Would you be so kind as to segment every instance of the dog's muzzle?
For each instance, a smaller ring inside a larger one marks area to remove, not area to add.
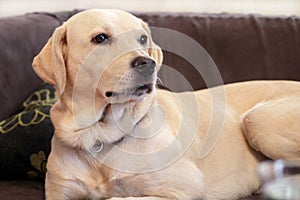
[[[104,96],[111,98],[111,97],[124,96],[129,96],[131,100],[137,97],[141,97],[152,92],[155,84],[154,82],[155,78],[155,69],[156,65],[155,61],[150,58],[141,56],[136,58],[130,63],[132,68],[131,72],[135,72],[135,77],[136,83],[124,90],[119,92],[113,91],[107,91]],[[124,80],[128,77],[124,76]]]

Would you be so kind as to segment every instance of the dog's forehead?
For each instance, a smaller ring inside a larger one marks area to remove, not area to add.
[[[84,11],[75,15],[69,19],[66,23],[66,25],[75,29],[78,34],[78,31],[83,32],[87,32],[93,30],[97,30],[101,31],[110,30],[116,33],[120,32],[129,31],[136,29],[142,28],[142,20],[136,17],[131,14],[124,11],[112,9],[93,9],[91,10]]]

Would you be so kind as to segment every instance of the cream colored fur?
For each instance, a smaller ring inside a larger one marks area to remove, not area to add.
[[[68,199],[178,199],[207,199],[211,200],[224,199],[236,199],[250,195],[258,190],[260,186],[256,171],[257,164],[267,157],[274,159],[282,158],[293,159],[300,157],[300,84],[292,81],[257,81],[232,84],[211,89],[177,94],[167,91],[155,89],[150,93],[135,97],[125,91],[140,84],[129,64],[138,56],[148,57],[156,61],[156,70],[150,80],[155,85],[156,75],[162,62],[162,52],[153,42],[147,25],[141,20],[125,12],[116,10],[100,10],[94,9],[79,13],[57,28],[38,56],[34,59],[33,66],[39,76],[56,87],[60,98],[51,111],[51,118],[55,128],[51,153],[48,159],[45,190],[47,200]],[[221,126],[220,135],[213,147],[204,158],[201,154],[204,139],[210,126],[215,123],[211,121],[213,112],[224,117]],[[226,107],[212,105],[212,92],[218,90],[224,92],[226,98],[218,100]],[[99,33],[104,33],[110,36],[110,40],[104,44],[95,44],[92,40]],[[141,157],[134,159],[135,154],[155,153],[172,145],[172,149],[167,153],[159,153],[152,157]],[[91,150],[97,142],[104,142],[103,150],[98,153]],[[188,148],[184,148],[186,135],[195,133]],[[133,158],[118,154],[116,147],[132,154]],[[143,45],[138,41],[143,34],[149,37],[148,43]],[[107,92],[116,92],[123,95],[108,96]],[[137,137],[138,135],[156,133],[150,137]],[[166,164],[161,164],[162,161],[170,161]]]

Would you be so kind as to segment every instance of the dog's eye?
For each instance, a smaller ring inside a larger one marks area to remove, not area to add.
[[[148,39],[149,38],[145,35],[142,35],[140,39],[140,43],[143,45],[145,45],[147,43]]]
[[[106,33],[102,33],[97,35],[92,39],[92,43],[93,42],[97,44],[100,44],[108,41],[108,37],[109,39],[108,35],[104,34]]]

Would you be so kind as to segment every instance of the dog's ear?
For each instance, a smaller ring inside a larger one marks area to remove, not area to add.
[[[48,41],[41,51],[34,59],[32,64],[35,71],[43,80],[55,86],[59,93],[62,94],[65,88],[66,82],[66,66],[64,56],[67,43],[66,42],[66,28],[64,24],[55,30],[52,36]]]
[[[151,32],[149,28],[147,23],[143,22],[142,23],[143,28],[147,31],[149,36],[149,40],[150,44],[149,43],[149,48],[148,52],[150,56],[154,59],[158,67],[159,65],[159,68],[162,64],[163,58],[163,54],[161,49],[157,44],[156,45],[152,39]]]
[[[149,55],[154,59],[157,64],[157,66],[161,66],[162,64],[163,58],[163,54],[161,48],[157,45],[151,40],[151,45],[149,49]]]

